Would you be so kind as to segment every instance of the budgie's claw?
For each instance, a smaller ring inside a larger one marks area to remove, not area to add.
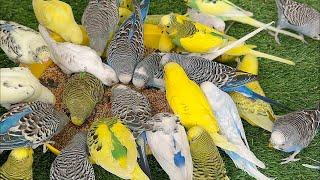
[[[274,35],[275,37],[275,41],[280,45],[281,44],[278,36],[278,32],[277,31]]]
[[[282,160],[284,161],[279,164],[286,164],[290,162],[295,162],[301,160],[299,158],[295,159],[297,158],[293,158],[299,153],[296,152],[294,153],[288,157],[283,159]]]
[[[308,44],[308,42],[304,39],[304,35],[302,34],[300,34],[301,38],[301,41],[306,44]]]

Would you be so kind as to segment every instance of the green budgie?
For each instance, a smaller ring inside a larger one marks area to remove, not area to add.
[[[103,85],[101,81],[92,75],[88,73],[83,72],[74,75],[69,79],[63,92],[62,98],[63,102],[69,110],[71,114],[71,120],[74,124],[79,126],[83,124],[86,118],[89,117],[97,103],[102,99],[104,92]]]
[[[57,156],[51,166],[50,173],[50,180],[59,180],[63,179],[70,180],[68,179],[81,180],[95,180],[94,169],[88,158],[87,134],[82,131],[74,136],[70,143],[61,151],[61,154]]]
[[[208,133],[200,127],[196,126],[189,129],[188,134],[188,139],[190,143],[190,147],[193,164],[193,179],[196,180],[222,179],[227,180],[229,179],[227,175],[224,163],[222,159],[216,146]]]
[[[32,180],[33,178],[32,172],[33,156],[33,152],[32,148],[19,148],[12,150],[6,162],[0,168],[0,179],[3,180]]]

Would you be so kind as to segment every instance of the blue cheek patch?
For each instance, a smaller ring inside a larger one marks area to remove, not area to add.
[[[175,154],[174,155],[174,162],[177,167],[181,167],[185,165],[185,158],[181,153],[181,151],[180,151]]]

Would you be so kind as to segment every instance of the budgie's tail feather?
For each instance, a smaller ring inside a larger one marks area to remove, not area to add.
[[[215,132],[209,132],[210,135],[216,145],[217,146],[225,150],[234,151],[238,151],[238,147],[235,145],[231,143],[223,136]]]
[[[255,55],[253,56],[269,59],[275,61],[276,61],[287,64],[291,65],[295,65],[296,64],[292,61],[285,59],[275,56],[264,53],[257,51],[251,49],[249,53],[252,55]]]
[[[152,0],[143,0],[140,5],[142,19],[144,22],[146,18],[149,10],[150,2]]]
[[[242,156],[240,157],[238,158],[242,158],[247,161],[261,168],[265,168],[265,164],[256,157],[252,151],[245,146],[243,145],[238,145],[237,148],[238,146],[238,151],[234,152],[231,153],[235,153],[239,156]]]
[[[131,180],[149,180],[148,176],[146,176],[142,170],[140,168],[138,164],[136,164],[135,168],[132,174]]]
[[[146,141],[146,136],[145,132],[142,132],[138,137],[136,141],[137,141],[137,148],[139,155],[139,165],[140,165],[142,169],[149,178],[151,178],[151,172],[149,166],[147,157],[146,152],[146,145],[147,139]]]
[[[247,16],[240,16],[242,17],[237,16],[233,16],[231,17],[227,17],[228,20],[236,21],[242,23],[250,25],[256,27],[261,27],[265,25],[265,23],[263,23],[252,18]],[[270,26],[266,29],[276,32],[292,37],[302,41],[303,39],[303,37],[299,35],[286,31],[282,30],[280,30],[272,26]]]
[[[271,114],[270,113],[268,117],[266,116],[260,116],[254,113],[247,112],[240,114],[241,118],[245,119],[248,123],[249,123],[254,126],[258,126],[270,132],[272,131],[273,123],[270,119],[271,116],[273,118]]]
[[[276,101],[266,97],[258,94],[253,91],[245,86],[240,86],[242,87],[238,87],[233,90],[242,94],[247,97],[249,97],[253,99],[260,99],[268,103],[273,104],[284,109],[291,110],[290,108],[285,105],[282,104]]]
[[[251,163],[234,153],[229,151],[226,151],[226,152],[233,161],[236,167],[246,172],[251,176],[259,180],[269,180],[272,179],[267,177],[259,171],[255,165]]]

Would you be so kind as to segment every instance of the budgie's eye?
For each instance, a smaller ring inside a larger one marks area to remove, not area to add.
[[[165,27],[169,28],[169,26],[167,26]]]

